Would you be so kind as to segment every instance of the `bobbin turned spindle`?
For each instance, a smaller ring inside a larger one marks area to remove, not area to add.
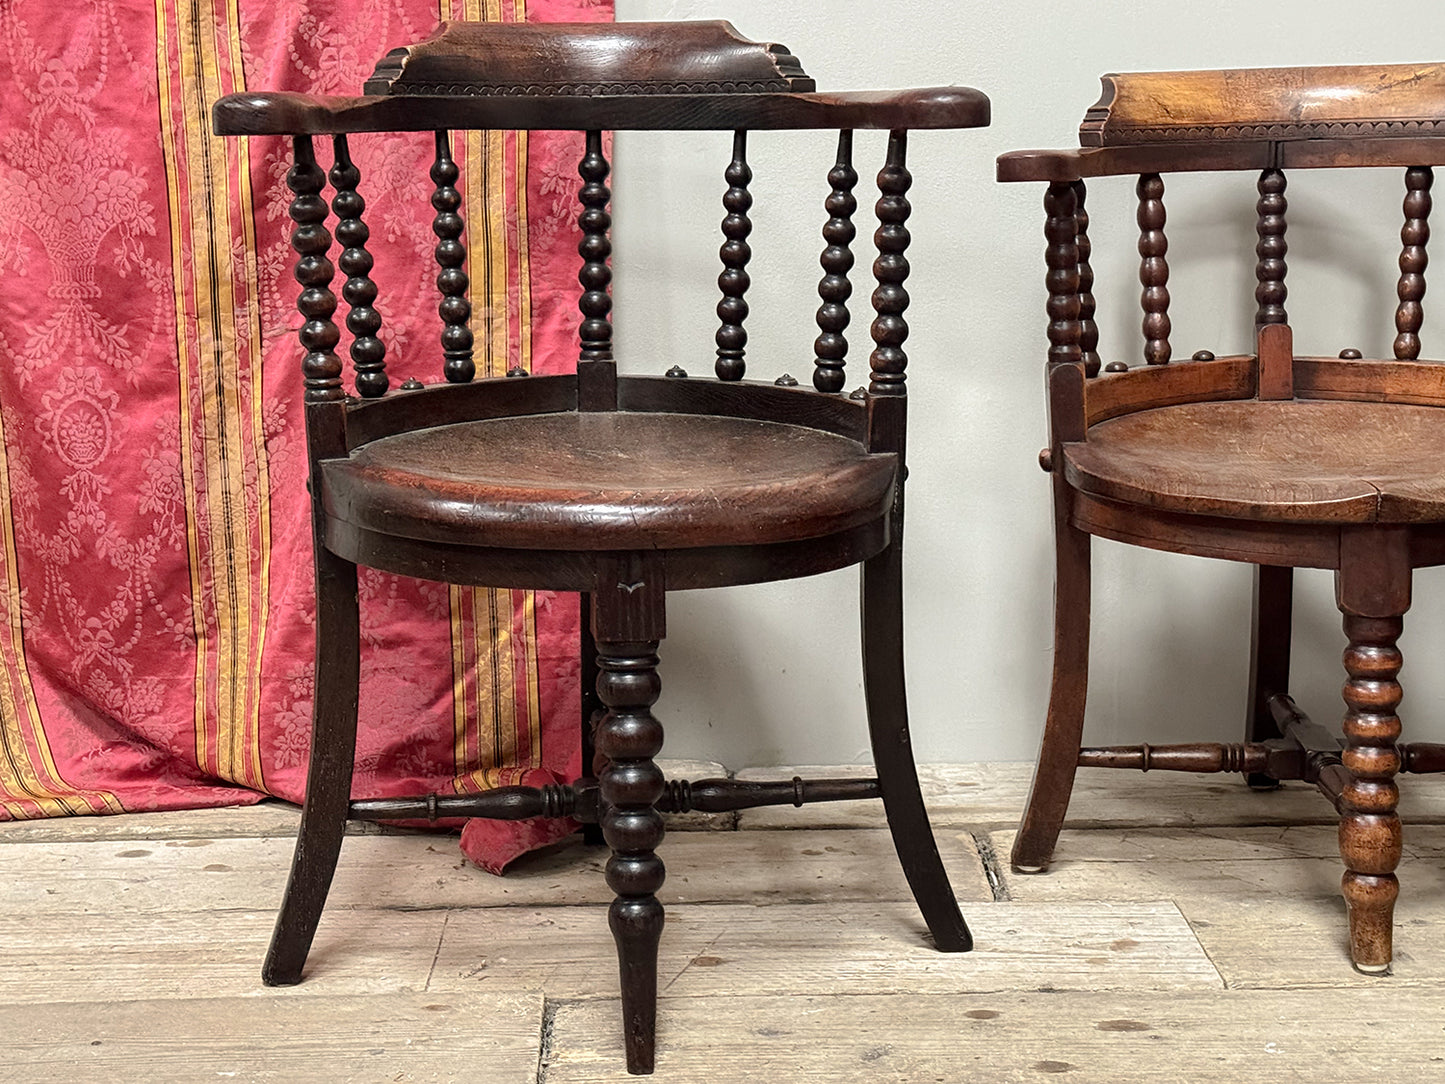
[[[850,246],[857,233],[852,218],[858,203],[852,192],[859,177],[852,164],[853,131],[845,130],[839,133],[837,160],[827,177],[832,189],[824,205],[830,217],[822,230],[826,246],[820,259],[824,274],[817,289],[821,300],[816,319],[820,332],[815,342],[815,370],[813,380],[816,390],[830,393],[841,391],[845,384],[845,366],[848,344],[844,333],[851,321],[847,304],[853,290],[848,275],[855,262]]]
[[[476,373],[473,355],[474,338],[470,326],[471,306],[468,298],[469,278],[465,270],[466,250],[460,239],[464,228],[459,209],[462,197],[454,185],[461,174],[451,155],[449,131],[439,129],[435,134],[435,159],[429,175],[435,187],[431,200],[435,213],[432,229],[438,240],[435,250],[435,259],[440,268],[436,285],[442,296],[438,309],[444,325],[441,337],[444,359],[443,374],[449,383],[464,383],[471,381]]]
[[[753,226],[748,214],[753,202],[748,186],[753,177],[746,159],[747,131],[739,129],[734,134],[732,159],[724,173],[728,186],[722,200],[726,213],[721,225],[725,240],[720,249],[720,255],[724,268],[717,281],[723,296],[716,307],[721,324],[715,335],[717,351],[715,370],[717,378],[728,381],[740,380],[744,377],[747,334],[744,326],[749,310],[745,295],[751,282],[746,268],[752,254],[748,241]]]
[[[907,224],[912,209],[906,195],[913,181],[906,165],[907,131],[896,130],[890,133],[886,163],[876,178],[880,194],[876,207],[876,214],[880,224],[874,234],[878,255],[874,262],[874,274],[877,284],[871,299],[876,315],[870,329],[875,346],[870,356],[871,378],[869,392],[874,395],[905,395],[907,356],[903,346],[910,332],[904,314],[910,301],[904,285],[910,270],[906,254],[910,241]]]
[[[1101,360],[1098,352],[1099,330],[1094,318],[1097,306],[1093,293],[1094,275],[1091,265],[1092,245],[1088,234],[1089,216],[1085,208],[1087,190],[1084,180],[1072,182],[1076,200],[1076,245],[1078,252],[1079,289],[1080,348],[1086,376],[1095,376],[1100,372]]]
[[[1401,231],[1402,252],[1399,258],[1400,276],[1397,288],[1399,303],[1396,315],[1397,336],[1393,345],[1394,357],[1403,360],[1418,360],[1421,347],[1419,335],[1424,319],[1422,302],[1426,291],[1425,273],[1428,263],[1427,245],[1430,235],[1428,218],[1432,208],[1431,187],[1433,183],[1433,170],[1426,166],[1408,168],[1405,176],[1407,192],[1404,201],[1405,221]]]
[[[1164,230],[1166,215],[1163,199],[1164,183],[1158,172],[1140,175],[1136,189],[1139,204],[1137,218],[1140,234],[1138,249],[1140,257],[1141,304],[1143,311],[1144,359],[1148,365],[1167,365],[1171,356],[1170,336],[1171,322],[1168,313],[1170,298],[1168,289],[1169,269],[1167,259],[1168,243]]]
[[[378,289],[369,276],[374,262],[366,247],[370,232],[362,218],[366,203],[357,190],[361,176],[359,168],[352,162],[346,135],[336,135],[333,140],[335,161],[329,176],[335,193],[331,204],[338,218],[336,238],[344,247],[338,262],[339,269],[348,276],[341,293],[349,307],[346,325],[353,338],[350,351],[355,371],[355,383],[358,394],[365,398],[375,398],[385,394],[389,386],[385,366],[385,346],[377,336],[383,320],[375,307]]]
[[[1083,361],[1080,289],[1081,284],[1077,218],[1077,191],[1071,183],[1049,184],[1044,200],[1045,214],[1047,311],[1049,318],[1047,330],[1049,366]]]
[[[334,268],[328,256],[332,238],[326,226],[327,206],[321,194],[326,177],[316,162],[311,136],[297,136],[294,140],[294,163],[287,175],[287,182],[294,195],[288,212],[296,225],[291,234],[292,247],[298,255],[294,275],[303,288],[298,298],[297,309],[305,319],[299,337],[306,354],[302,362],[307,402],[339,401],[345,397],[341,381],[342,365],[334,351],[341,335],[332,318],[337,306],[336,298],[330,289]]]
[[[611,168],[603,154],[602,133],[592,129],[586,133],[585,150],[578,171],[583,183],[579,192],[580,212],[577,224],[582,235],[577,250],[583,262],[578,278],[583,290],[578,304],[583,318],[579,331],[581,345],[580,362],[612,361],[612,327],[609,317],[612,305],[609,289],[612,277],[608,260],[611,254],[610,230],[611,218],[607,208],[611,195],[606,183]]]
[[[1285,280],[1287,271],[1286,257],[1288,249],[1286,237],[1288,200],[1285,195],[1287,183],[1284,173],[1278,167],[1262,170],[1257,183],[1258,197],[1256,208],[1257,255],[1256,278],[1257,325],[1286,323],[1288,318],[1285,307],[1288,292]]]

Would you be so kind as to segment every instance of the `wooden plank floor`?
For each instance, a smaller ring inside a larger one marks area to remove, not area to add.
[[[1445,777],[1404,779],[1407,831],[1393,977],[1368,979],[1349,968],[1330,810],[1308,787],[1255,795],[1231,778],[1083,773],[1051,873],[1021,878],[1005,862],[1029,774],[1025,765],[957,765],[926,771],[941,851],[978,944],[973,954],[937,954],[912,904],[877,807],[856,803],[690,819],[666,841],[668,919],[661,953],[658,1081],[1086,1081],[1445,1080]],[[280,802],[247,808],[0,825],[0,903],[9,919],[0,954],[0,1081],[456,1081],[541,1084],[623,1081],[614,952],[606,924],[601,852],[571,842],[524,860],[503,879],[469,867],[449,836],[360,832],[348,840],[304,984],[279,991],[259,984],[259,966],[287,870],[297,813]],[[718,767],[688,765],[672,774],[714,774]],[[789,777],[789,767],[748,776]]]

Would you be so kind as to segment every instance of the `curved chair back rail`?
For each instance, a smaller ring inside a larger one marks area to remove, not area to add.
[[[436,129],[577,130],[752,130],[843,129],[950,129],[988,126],[991,106],[982,92],[962,87],[941,88],[825,94],[805,93],[736,93],[712,96],[689,94],[604,94],[584,96],[412,97],[322,97],[290,92],[232,94],[218,100],[213,109],[214,130],[220,135],[320,135],[388,131],[424,131]]]
[[[980,91],[959,87],[820,94],[786,47],[747,41],[727,22],[559,24],[443,23],[428,40],[392,51],[379,64],[362,97],[322,97],[293,93],[240,93],[220,98],[213,107],[214,128],[219,135],[311,135],[440,129],[628,130],[865,128],[882,129],[982,127],[989,123],[989,99]]]
[[[1415,64],[1106,74],[1102,78],[1103,94],[1081,122],[1079,149],[1014,151],[998,158],[999,181],[1068,181],[1108,175],[1190,171],[1432,165],[1445,164],[1445,64]]]
[[[1415,568],[1445,562],[1445,363],[1420,361],[1434,164],[1445,162],[1445,64],[1106,75],[1102,100],[1085,114],[1078,149],[1013,152],[998,158],[999,181],[1044,181],[1050,441],[1039,460],[1052,477],[1056,548],[1054,669],[1051,699],[1034,785],[1011,858],[1017,870],[1038,873],[1050,863],[1077,766],[1243,772],[1261,790],[1290,778],[1313,784],[1337,807],[1353,963],[1364,972],[1388,970],[1401,830],[1396,808],[1395,772],[1440,770],[1438,748],[1400,744],[1398,638]],[[1244,744],[1081,749],[1087,680],[1091,536],[1167,551],[1256,564],[1250,678]],[[1403,166],[1403,211],[1393,359],[1365,359],[1351,347],[1334,357],[1296,357],[1288,308],[1287,179],[1291,168]],[[1255,350],[1252,354],[1175,356],[1171,339],[1166,176],[1172,172],[1256,170]],[[1141,348],[1130,359],[1104,361],[1097,332],[1087,178],[1136,175]],[[1294,567],[1332,568],[1346,635],[1343,742],[1304,716],[1288,695]]]
[[[901,863],[938,950],[966,951],[972,943],[934,844],[912,759],[902,668],[902,556],[906,431],[909,129],[985,126],[988,98],[965,88],[820,95],[788,49],[743,39],[727,24],[445,24],[429,39],[388,53],[357,99],[245,92],[215,103],[215,130],[222,135],[287,135],[293,143],[291,187],[318,599],[315,716],[306,810],[285,900],[262,976],[272,985],[299,982],[349,819],[405,810],[503,817],[577,816],[613,849],[606,880],[616,895],[608,917],[618,945],[628,1070],[653,1069],[657,945],[663,929],[660,809],[688,807],[689,783],[665,782],[656,764],[663,728],[653,715],[667,591],[787,579],[858,564],[861,568],[864,692],[878,778],[854,784],[797,780],[773,789],[709,782],[698,793],[719,808],[876,796],[882,799]],[[582,592],[582,778],[569,786],[499,788],[461,803],[431,794],[391,804],[350,800],[359,674],[357,565],[457,584]],[[466,183],[454,130],[578,129],[577,351],[575,375],[532,375],[521,367],[478,380],[462,192]],[[717,166],[722,208],[716,321],[699,327],[699,356],[661,359],[654,376],[619,376],[613,357],[610,174],[602,132],[615,129],[730,129],[731,154]],[[818,162],[819,306],[794,356],[813,359],[813,379],[747,380],[752,207],[749,131],[804,128],[837,129],[837,153]],[[378,131],[430,133],[433,262],[411,281],[435,280],[441,382],[391,381],[366,217],[366,181],[348,139]],[[887,150],[878,167],[868,351],[862,386],[846,390],[856,211],[853,129],[887,129]],[[330,169],[317,160],[320,136],[331,137]],[[354,379],[342,379],[343,326]]]
[[[1125,360],[1103,366],[1098,344],[1086,204],[1088,178],[1137,174],[1140,271],[1144,362],[1154,367],[1171,361],[1165,193],[1167,173],[1258,169],[1256,326],[1287,325],[1287,175],[1290,168],[1404,167],[1403,215],[1394,358],[1419,360],[1434,165],[1445,161],[1445,64],[1109,74],[1103,77],[1104,94],[1080,124],[1081,149],[1015,151],[998,157],[999,181],[1048,181],[1046,234],[1049,238],[1050,362],[1082,360],[1087,378],[1130,368]],[[1245,394],[1273,398],[1293,395],[1291,343],[1284,332],[1260,339],[1254,387]],[[1240,387],[1239,363],[1217,364],[1212,352],[1201,351],[1192,360],[1211,364],[1211,372],[1170,380],[1163,401],[1226,395]],[[1120,388],[1104,407],[1084,407],[1091,419],[1132,401],[1134,409],[1147,409],[1154,402],[1140,380],[1126,393]],[[1390,385],[1413,387],[1431,377],[1394,375]],[[1340,357],[1358,361],[1360,352],[1347,348]]]

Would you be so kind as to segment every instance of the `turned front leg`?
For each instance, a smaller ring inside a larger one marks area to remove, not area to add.
[[[1395,644],[1403,625],[1401,618],[1371,618],[1346,615],[1343,626],[1350,642],[1343,657],[1348,677],[1342,693],[1347,706],[1343,726],[1347,744],[1341,760],[1354,777],[1342,792],[1339,846],[1346,869],[1341,886],[1349,907],[1351,951],[1356,967],[1365,972],[1384,972],[1389,968],[1394,905],[1398,894],[1397,868],[1402,852],[1401,822],[1397,814],[1398,788],[1393,778],[1400,766],[1396,745],[1402,729],[1396,710],[1401,699],[1401,688],[1396,678],[1401,667],[1401,655]]]
[[[1342,567],[1337,579],[1337,596],[1348,644],[1343,657],[1347,678],[1342,691],[1346,706],[1343,724],[1346,745],[1341,761],[1352,777],[1340,794],[1339,848],[1345,868],[1341,887],[1349,909],[1351,957],[1357,969],[1369,973],[1387,973],[1392,955],[1393,912],[1399,889],[1395,872],[1403,850],[1395,776],[1401,767],[1398,745],[1402,727],[1397,711],[1402,695],[1397,679],[1403,659],[1396,645],[1410,601],[1410,569],[1404,532],[1380,529],[1342,538]]]
[[[656,895],[666,876],[663,863],[654,852],[664,836],[663,822],[654,805],[663,793],[664,777],[653,759],[661,749],[664,731],[649,709],[659,696],[657,641],[619,642],[598,640],[598,694],[608,709],[595,734],[596,750],[608,762],[599,779],[602,834],[613,852],[606,866],[606,882],[617,895],[609,909],[609,923],[618,947],[628,1068],[633,1074],[653,1071],[657,981],[657,952],[664,921],[663,908]]]

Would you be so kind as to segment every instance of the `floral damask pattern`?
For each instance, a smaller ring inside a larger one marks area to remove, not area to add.
[[[304,487],[305,456],[285,175],[290,149],[279,139],[251,139],[246,162],[238,144],[209,136],[207,106],[215,94],[250,87],[354,94],[385,48],[424,36],[454,5],[401,0],[151,0],[89,0],[60,19],[40,0],[0,0],[0,387],[0,483],[9,499],[0,516],[0,751],[20,774],[0,776],[0,818],[89,810],[138,810],[251,801],[268,792],[297,800],[303,790],[313,692],[310,543]],[[363,573],[363,689],[356,792],[379,795],[466,787],[504,771],[546,782],[576,768],[576,600],[514,592],[492,600],[515,684],[456,705],[455,647],[489,635],[472,624],[486,608],[456,608],[446,586]],[[503,205],[468,223],[476,281],[484,229],[509,252],[496,288],[506,352],[528,350],[534,371],[564,371],[575,357],[575,163],[580,144],[566,134],[534,133],[525,145],[508,135],[506,162],[526,167],[498,189]],[[393,135],[356,138],[351,150],[362,172],[390,372],[435,380],[438,358],[426,171],[431,138]],[[459,763],[456,751],[512,718],[544,739],[517,764]],[[610,0],[483,0],[481,15],[537,20],[611,18]],[[467,852],[492,867],[542,837],[487,829],[467,832]]]

